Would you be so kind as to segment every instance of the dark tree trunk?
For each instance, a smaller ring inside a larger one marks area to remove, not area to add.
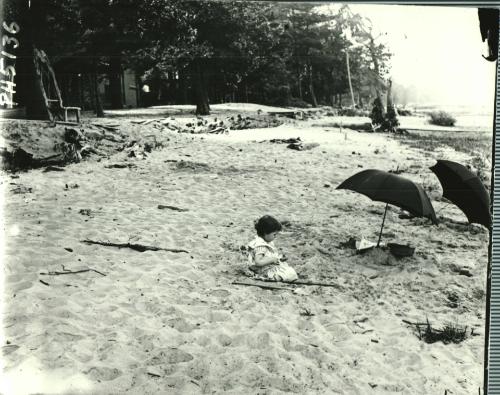
[[[210,115],[210,109],[206,87],[205,78],[202,67],[198,61],[196,61],[194,69],[195,96],[196,104],[196,115]]]
[[[82,111],[85,111],[86,105],[85,100],[84,83],[83,78],[83,74],[79,74],[81,75],[78,75],[78,91],[80,104],[79,107],[81,107]]]
[[[176,100],[176,104],[187,104],[188,102],[188,81],[187,77],[185,73],[179,73],[179,88],[177,92]]]
[[[16,38],[19,42],[19,46],[15,49],[7,47],[9,53],[17,56],[17,59],[5,58],[4,68],[15,67],[15,75],[12,80],[16,83],[16,92],[14,95],[14,102],[26,108],[26,115],[28,119],[41,119],[46,120],[51,119],[51,115],[46,105],[45,100],[42,81],[40,72],[37,73],[38,65],[35,55],[36,42],[45,32],[46,9],[38,2],[32,3],[30,8],[28,8],[28,2],[20,0],[5,0],[0,6],[3,12],[2,18],[11,29],[7,33],[2,27],[2,33],[10,37]],[[14,23],[18,24],[19,30],[12,24]]]
[[[158,88],[156,98],[156,102],[157,104],[161,102],[162,98],[162,93],[163,95],[162,88],[162,82],[159,78],[158,83]]]
[[[91,87],[93,95],[94,109],[95,113],[97,117],[104,117],[104,113],[102,105],[100,98],[98,86],[97,67],[97,62],[98,61],[94,60],[93,65],[93,72],[91,75]]]
[[[70,78],[70,105],[72,106],[76,106],[81,107],[79,97],[80,99],[79,79],[78,75],[72,75]]]
[[[48,108],[46,102],[47,99],[43,84],[42,76],[43,70],[40,64],[38,56],[36,56],[37,50],[33,47],[30,56],[32,67],[29,71],[30,80],[27,87],[31,87],[31,94],[26,97],[26,115],[28,119],[49,120],[53,121],[53,117]]]
[[[313,107],[317,107],[318,105],[316,97],[314,90],[313,77],[313,66],[311,65],[308,66],[309,82],[309,90]]]
[[[303,97],[301,83],[302,83],[301,80],[300,69],[297,74],[298,82],[297,80],[298,85],[299,97],[302,101],[303,99]]]
[[[385,109],[383,105],[382,94],[380,90],[380,84],[381,80],[380,73],[380,69],[378,59],[376,55],[374,39],[371,36],[370,39],[369,49],[374,65],[375,72],[377,80],[376,83],[375,87],[376,95],[382,105],[382,114],[384,117],[385,113]]]
[[[120,55],[110,56],[110,61],[109,72],[108,76],[110,83],[111,105],[111,109],[122,109],[123,107],[122,77],[122,60]]]

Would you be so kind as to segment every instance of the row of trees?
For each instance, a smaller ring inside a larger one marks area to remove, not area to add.
[[[97,88],[99,75],[107,75],[110,83],[111,107],[122,107],[120,76],[124,67],[135,70],[141,81],[151,88],[151,103],[196,103],[198,114],[209,114],[209,102],[240,101],[279,105],[365,105],[384,91],[389,56],[387,49],[373,35],[369,21],[353,13],[344,5],[334,10],[305,3],[278,3],[242,1],[130,0],[46,0],[32,2],[25,14],[23,43],[25,64],[19,66],[25,72],[17,78],[19,100],[28,106],[32,87],[29,57],[33,47],[45,50],[53,64],[66,101],[76,105],[86,98],[91,101],[98,114],[103,114]],[[351,98],[348,103],[340,103],[344,94]]]

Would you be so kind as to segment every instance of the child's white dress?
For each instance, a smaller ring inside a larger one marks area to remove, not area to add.
[[[258,236],[248,244],[248,267],[259,277],[269,280],[289,282],[297,280],[298,276],[294,269],[285,262],[280,262],[276,264],[268,265],[261,267],[255,266],[255,256],[258,254],[262,254],[266,257],[275,257],[279,259],[280,255],[273,242],[267,242],[262,238]]]

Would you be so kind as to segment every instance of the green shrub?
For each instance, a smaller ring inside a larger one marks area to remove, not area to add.
[[[383,124],[384,120],[384,112],[383,105],[380,99],[376,98],[373,103],[372,112],[371,110],[370,117],[371,119],[373,124],[377,126]]]
[[[456,122],[456,119],[451,115],[444,111],[439,111],[431,113],[430,114],[430,118],[429,123],[440,126],[454,126]]]
[[[392,132],[395,132],[400,124],[398,119],[397,118],[396,112],[394,106],[389,106],[386,113],[384,121],[382,124],[383,131],[384,130]]]

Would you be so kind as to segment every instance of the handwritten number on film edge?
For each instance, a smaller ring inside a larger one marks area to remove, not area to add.
[[[12,100],[15,90],[14,76],[16,75],[15,67],[13,65],[5,66],[5,58],[16,59],[16,56],[2,49],[0,60],[0,74],[6,77],[7,80],[0,80],[0,106],[8,105],[11,106],[14,104]],[[4,35],[2,38],[2,47],[6,47],[8,45],[12,45],[12,49],[15,49],[19,47],[19,42],[17,38]],[[7,33],[14,35],[20,32],[20,27],[16,22],[12,22],[9,26],[5,21],[1,25]]]

